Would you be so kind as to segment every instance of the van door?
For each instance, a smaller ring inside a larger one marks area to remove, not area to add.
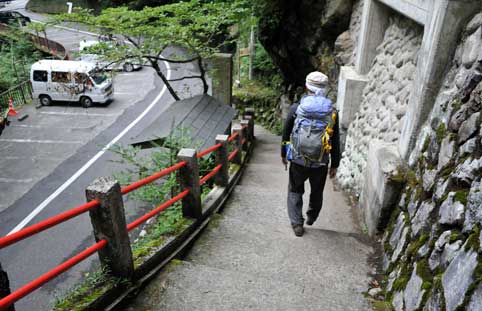
[[[44,70],[34,70],[32,74],[32,83],[33,97],[36,98],[43,94],[47,94],[48,88],[47,90],[48,84],[48,71]]]
[[[70,72],[52,71],[51,74],[51,83],[49,87],[51,96],[53,100],[64,101],[70,101],[74,100],[75,86],[72,80],[72,75]]]
[[[80,100],[80,97],[84,94],[88,94],[92,92],[93,84],[93,83],[89,77],[86,73],[80,73],[76,72],[75,74],[74,72],[74,82],[75,88],[74,101]]]

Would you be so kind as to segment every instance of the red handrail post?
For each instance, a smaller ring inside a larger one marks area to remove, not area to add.
[[[248,151],[249,147],[249,120],[241,120],[240,122],[242,129],[244,142],[246,142],[243,145],[243,151]]]
[[[242,142],[244,137],[243,136],[243,130],[241,125],[239,124],[234,124],[232,127],[232,134],[238,134],[233,142],[234,144],[234,148],[238,150],[238,151],[234,158],[233,159],[233,163],[236,164],[241,165],[242,163],[242,153],[243,147]]]
[[[3,269],[0,262],[0,299],[1,299],[11,294],[8,277],[7,273]],[[15,308],[13,304],[4,309],[6,310],[4,311],[15,311]]]
[[[199,167],[196,149],[185,149],[180,150],[177,156],[178,161],[185,161],[186,165],[180,168],[178,176],[179,176],[179,184],[181,190],[189,190],[189,192],[182,200],[182,209],[184,217],[199,219],[202,217],[201,199],[201,191],[199,183]]]
[[[216,135],[216,144],[221,144],[220,148],[216,150],[215,155],[215,159],[216,165],[222,165],[221,170],[214,176],[214,181],[217,186],[223,187],[227,187],[229,183],[229,176],[228,143],[228,135]]]
[[[100,177],[93,181],[86,190],[87,201],[96,200],[100,201],[100,206],[89,211],[91,221],[94,231],[95,239],[98,242],[104,239],[108,242],[107,246],[102,249],[98,252],[102,266],[106,266],[111,274],[115,276],[129,279],[133,275],[134,269],[133,258],[127,229],[121,189],[119,183],[111,178],[107,177]]]

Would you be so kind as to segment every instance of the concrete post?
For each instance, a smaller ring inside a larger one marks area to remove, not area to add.
[[[255,108],[251,107],[249,107],[245,109],[244,118],[248,120],[251,120],[250,127],[251,125],[251,135],[252,133],[251,141],[254,140],[255,136],[254,133],[254,124],[256,115]]]
[[[358,75],[355,71],[353,67],[343,66],[340,71],[338,87],[337,106],[339,113],[339,123],[342,129],[348,129],[350,123],[354,120],[355,116],[359,109],[360,104],[362,101],[363,90],[368,81],[367,76]]]
[[[216,165],[222,165],[221,170],[214,176],[214,181],[217,186],[223,187],[227,187],[229,183],[229,171],[228,148],[228,135],[216,135],[216,144],[221,144],[220,148],[216,150],[215,155],[215,161]]]
[[[361,75],[367,74],[376,55],[376,47],[382,42],[388,23],[388,7],[375,0],[365,0],[363,10],[362,22],[360,32],[360,38],[358,43],[355,64],[357,73]]]
[[[245,115],[243,118],[248,121],[247,134],[247,138],[250,143],[254,140],[254,121],[252,116],[250,115]]]
[[[462,1],[441,0],[434,1],[430,19],[425,26],[422,44],[419,55],[415,77],[413,84],[414,88],[410,96],[409,103],[404,124],[398,146],[400,154],[405,160],[409,159],[411,153],[414,148],[417,137],[422,127],[432,110],[436,96],[444,77],[446,68],[457,45],[457,41],[464,26],[467,21],[480,7],[480,1]]]
[[[196,155],[197,153],[195,149],[181,149],[177,156],[178,161],[186,161],[187,164],[179,170],[179,182],[181,191],[190,190],[189,194],[182,199],[182,208],[184,217],[199,219],[202,217],[201,198],[201,192],[199,182],[199,169],[198,160]]]
[[[9,295],[11,293],[9,283],[8,276],[6,272],[7,271],[4,271],[0,262],[0,299],[5,297]],[[15,308],[13,304],[12,305],[6,308],[5,311],[15,311]]]
[[[246,141],[245,142],[243,145],[243,151],[247,151],[249,148],[250,141],[249,140],[249,120],[241,120],[240,122],[241,128],[242,126],[243,137]]]
[[[237,133],[239,133],[237,137],[234,141],[234,148],[239,151],[233,159],[233,163],[240,165],[242,164],[242,154],[243,146],[242,148],[243,131],[241,125],[237,124],[236,124],[232,126],[232,134]]]
[[[134,271],[133,258],[126,223],[125,214],[121,192],[121,188],[118,182],[109,177],[101,177],[94,180],[86,189],[86,195],[87,201],[95,200],[99,200],[100,206],[89,211],[91,222],[94,230],[94,234],[96,241],[106,239],[108,242],[107,246],[99,251],[99,256],[101,264],[108,267],[111,274],[118,277],[126,278],[130,278]]]
[[[216,53],[212,60],[212,96],[224,104],[231,106],[232,100],[232,89],[233,79],[232,74],[233,62],[231,54],[220,53]]]

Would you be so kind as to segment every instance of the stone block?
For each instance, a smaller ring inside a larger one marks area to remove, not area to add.
[[[212,96],[218,100],[222,103],[230,106],[232,102],[232,91],[233,77],[232,73],[233,63],[232,55],[223,53],[216,53],[211,60],[212,64],[212,77],[213,81],[212,86]]]
[[[421,304],[425,290],[422,289],[423,279],[418,276],[416,272],[417,268],[417,264],[414,264],[414,266],[411,277],[408,283],[404,292],[405,310],[410,311],[418,310]]]
[[[413,218],[411,223],[412,233],[412,238],[416,237],[422,233],[422,232],[427,230],[431,227],[431,222],[429,220],[435,207],[433,203],[431,202],[423,202],[422,204]]]
[[[368,81],[367,77],[356,73],[353,67],[342,66],[340,71],[338,88],[337,105],[338,106],[340,123],[341,127],[347,129],[349,125],[353,120],[359,109],[362,99],[363,90]]]
[[[478,253],[472,250],[466,251],[464,245],[449,265],[442,278],[442,283],[446,304],[446,311],[454,311],[463,303],[466,293],[473,281],[473,275],[478,263]]]
[[[463,144],[465,142],[473,135],[478,131],[480,124],[480,117],[481,113],[479,112],[471,115],[467,120],[463,122],[458,132],[458,142],[459,144]]]
[[[398,174],[402,163],[395,144],[385,144],[378,141],[373,141],[369,146],[365,182],[362,192],[361,202],[364,213],[365,222],[368,228],[368,232],[371,237],[386,226],[388,219],[400,196],[402,185],[401,181],[395,180],[393,177]]]
[[[470,191],[467,200],[467,206],[465,218],[463,231],[467,232],[472,230],[474,225],[478,224],[481,225],[482,223],[482,181],[478,180],[472,183]]]
[[[464,205],[460,202],[454,200],[455,192],[450,192],[446,200],[441,204],[439,212],[439,223],[446,225],[461,225],[464,220],[464,213],[465,215]]]
[[[479,311],[482,305],[482,284],[479,284],[474,291],[472,295],[469,303],[466,310],[469,311]]]
[[[442,142],[439,154],[438,161],[437,169],[439,170],[443,168],[444,166],[448,164],[453,157],[455,150],[455,141],[451,140],[452,139],[448,136],[442,140]]]

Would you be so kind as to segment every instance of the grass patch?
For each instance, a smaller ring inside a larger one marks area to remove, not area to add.
[[[441,143],[444,138],[447,131],[446,127],[444,123],[441,123],[436,130],[436,139],[439,145]]]
[[[394,309],[391,303],[387,301],[380,301],[374,300],[376,301],[372,301],[371,303],[373,310],[378,311],[393,311]]]
[[[101,296],[109,290],[114,288],[123,281],[120,279],[109,276],[108,270],[104,269],[99,269],[91,273],[87,273],[82,282],[71,289],[64,295],[56,298],[51,309],[53,311],[78,311],[83,310]]]
[[[159,215],[154,224],[147,227],[147,234],[143,237],[138,239],[132,246],[133,258],[135,267],[137,267],[144,262],[145,258],[149,257],[159,250],[161,246],[163,246],[169,238],[179,234],[188,228],[195,221],[192,219],[184,218],[182,215],[182,208],[180,203],[177,204],[169,208]]]
[[[462,203],[465,206],[467,203],[467,198],[469,193],[468,190],[458,190],[460,191],[456,191],[454,197],[454,201]]]
[[[429,237],[430,236],[426,233],[424,233],[415,241],[411,243],[407,251],[407,256],[410,258],[415,258],[417,251],[428,241]]]
[[[480,230],[478,226],[476,224],[473,229],[473,231],[469,236],[466,242],[465,249],[465,251],[469,251],[472,249],[476,251],[479,251],[480,247],[480,242],[479,238]]]

